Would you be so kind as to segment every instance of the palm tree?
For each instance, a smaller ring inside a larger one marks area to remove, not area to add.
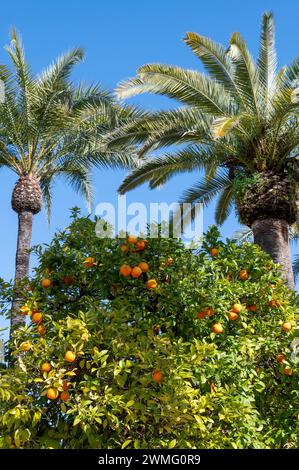
[[[98,85],[88,86],[81,85],[75,86],[69,77],[74,66],[83,59],[84,53],[79,47],[63,55],[38,76],[33,76],[30,67],[26,61],[21,41],[16,32],[12,31],[10,45],[6,48],[13,65],[12,69],[2,65],[0,69],[0,76],[4,90],[0,105],[0,166],[12,170],[18,178],[12,193],[12,208],[18,215],[18,237],[16,255],[15,282],[15,296],[12,307],[11,325],[13,330],[24,321],[19,312],[20,302],[18,295],[18,284],[28,276],[31,237],[33,216],[40,211],[44,200],[49,217],[54,179],[59,176],[64,177],[67,184],[73,187],[75,191],[82,194],[90,205],[92,197],[91,170],[92,165],[113,166],[127,166],[130,160],[130,153],[103,151],[101,147],[102,135],[120,122],[125,122],[133,111],[130,107],[121,108],[113,102],[112,97],[106,92],[102,91]]]
[[[218,195],[215,215],[217,223],[222,224],[235,205],[240,222],[252,228],[254,239],[277,262],[282,263],[288,285],[293,287],[293,279],[288,232],[289,225],[295,222],[298,213],[296,202],[299,131],[298,127],[299,91],[297,80],[299,76],[299,57],[290,65],[277,71],[273,17],[271,13],[265,13],[262,20],[259,57],[254,61],[241,35],[236,32],[232,35],[228,48],[195,33],[187,33],[185,41],[202,63],[208,74],[169,65],[155,64],[144,65],[138,71],[138,76],[120,84],[117,91],[118,97],[122,99],[147,92],[166,96],[180,102],[183,106],[147,114],[122,127],[110,135],[109,142],[110,147],[128,144],[139,144],[138,155],[139,166],[127,176],[120,187],[121,194],[145,182],[149,182],[150,188],[156,188],[181,172],[204,172],[204,178],[183,193],[182,202],[207,204]],[[178,144],[180,148],[174,151],[173,146]]]

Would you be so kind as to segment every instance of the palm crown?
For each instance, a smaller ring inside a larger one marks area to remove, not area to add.
[[[174,66],[156,64],[144,65],[138,71],[138,77],[121,83],[118,88],[118,97],[125,98],[147,92],[164,95],[180,102],[183,106],[171,110],[148,113],[113,133],[110,140],[110,147],[126,143],[138,144],[139,167],[131,172],[122,183],[120,191],[125,192],[147,181],[152,189],[164,183],[177,173],[204,170],[206,177],[184,192],[182,202],[202,202],[207,205],[213,197],[218,196],[216,211],[216,221],[221,224],[239,199],[239,214],[242,221],[250,226],[257,213],[252,214],[252,209],[241,204],[240,192],[245,183],[255,186],[255,192],[260,183],[258,177],[251,179],[254,175],[264,175],[264,181],[273,186],[279,200],[279,194],[295,194],[288,180],[296,180],[296,165],[299,134],[297,119],[299,104],[296,79],[299,75],[299,58],[293,64],[277,71],[273,18],[271,13],[265,13],[262,22],[259,57],[255,63],[239,33],[234,33],[227,48],[207,38],[194,33],[187,33],[185,41],[201,61],[208,75]],[[285,217],[291,224],[296,216],[295,202],[284,207]],[[267,205],[264,197],[257,211],[271,211],[272,203]],[[180,143],[180,149],[167,151],[167,147]],[[159,155],[154,157],[150,154],[159,149]],[[260,193],[268,193],[266,186]],[[284,205],[280,197],[280,208]],[[254,195],[254,205],[256,210],[256,199]]]
[[[25,57],[20,39],[14,30],[11,35],[11,43],[6,49],[13,63],[12,69],[2,65],[0,69],[0,75],[4,88],[0,106],[0,165],[9,168],[21,178],[33,178],[41,189],[49,213],[51,202],[51,193],[54,177],[61,176],[90,202],[92,197],[90,170],[93,164],[108,166],[129,165],[130,154],[122,152],[114,153],[108,151],[104,152],[101,143],[101,136],[119,122],[125,121],[133,110],[129,107],[121,108],[114,103],[112,97],[97,85],[89,86],[80,85],[76,86],[69,79],[75,65],[84,58],[83,49],[77,48],[63,55],[38,76],[33,76]]]

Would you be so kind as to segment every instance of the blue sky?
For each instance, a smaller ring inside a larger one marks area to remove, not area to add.
[[[236,0],[219,1],[191,0],[153,0],[149,1],[123,0],[98,1],[94,0],[54,0],[43,2],[30,0],[12,2],[2,2],[0,28],[0,63],[8,63],[7,55],[2,46],[8,43],[8,31],[13,25],[22,35],[27,57],[31,64],[34,72],[38,72],[62,52],[78,45],[86,50],[86,60],[75,69],[74,80],[82,80],[88,83],[99,82],[106,88],[113,89],[119,81],[134,75],[140,65],[150,62],[168,63],[190,68],[201,69],[199,62],[182,40],[185,31],[193,31],[209,36],[218,41],[227,44],[230,36],[236,30],[240,31],[248,42],[253,54],[257,54],[260,22],[262,13],[267,10],[273,10],[276,20],[279,66],[288,63],[299,54],[297,36],[299,13],[299,3],[295,0],[253,0],[243,3]],[[17,218],[9,204],[15,176],[1,169],[0,176],[0,218],[1,222],[0,239],[0,276],[9,279],[13,277],[17,227]],[[68,208],[78,205],[86,212],[85,206],[81,199],[59,181],[56,186],[51,224],[48,226],[44,212],[35,217],[33,232],[33,244],[48,242],[56,229],[68,226]],[[174,202],[186,186],[191,186],[197,179],[197,175],[186,175],[174,179],[162,189],[151,192],[145,185],[128,194],[128,201],[141,201],[146,203],[158,201]],[[104,201],[115,203],[117,188],[125,173],[121,171],[95,170],[94,175],[96,193],[95,204]],[[138,99],[138,103],[154,109],[167,106],[168,102],[157,97],[147,96]],[[221,229],[225,236],[231,235],[238,226],[233,214]],[[204,228],[213,223],[213,205],[204,212]]]

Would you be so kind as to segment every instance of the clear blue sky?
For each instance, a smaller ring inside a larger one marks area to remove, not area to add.
[[[2,47],[8,43],[8,31],[13,25],[22,34],[27,56],[34,71],[38,72],[62,52],[74,46],[82,46],[86,52],[86,61],[75,70],[74,79],[89,82],[99,82],[106,88],[113,89],[120,80],[134,75],[140,65],[150,62],[163,62],[190,68],[200,68],[199,62],[182,40],[185,31],[194,31],[211,37],[220,42],[227,44],[231,33],[237,30],[244,35],[254,55],[257,53],[261,14],[267,10],[275,11],[279,65],[289,63],[299,52],[297,33],[299,21],[299,5],[297,0],[253,0],[243,3],[236,0],[183,0],[113,0],[107,1],[85,0],[54,0],[43,2],[39,0],[16,0],[1,3],[0,40],[0,63],[7,63],[8,59]],[[17,226],[17,217],[10,207],[10,199],[15,177],[4,170],[0,171],[0,218],[1,222],[0,239],[0,276],[9,279],[13,277]],[[57,186],[53,204],[52,222],[49,229],[44,212],[35,217],[33,236],[33,244],[49,241],[54,231],[68,225],[68,209],[76,204],[85,210],[82,200],[60,182]],[[147,203],[157,201],[175,202],[184,188],[197,180],[196,175],[187,175],[175,179],[158,191],[151,191],[144,186],[130,193],[128,199]],[[102,201],[115,202],[117,188],[125,172],[105,171],[96,170],[94,174],[96,193],[95,204]],[[148,96],[137,101],[155,110],[167,104],[165,100]],[[237,227],[236,217],[232,216],[223,226],[222,234],[230,236]],[[213,206],[204,213],[205,228],[213,222]]]

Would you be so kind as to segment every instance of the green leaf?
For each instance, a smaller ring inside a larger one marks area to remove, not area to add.
[[[125,449],[132,441],[132,439],[128,439],[122,444],[121,449]]]

